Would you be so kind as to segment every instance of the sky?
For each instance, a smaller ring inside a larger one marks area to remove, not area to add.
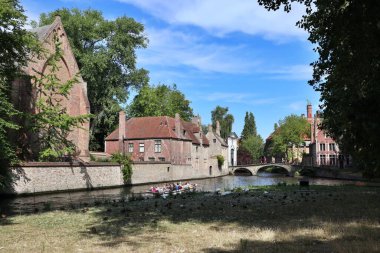
[[[291,114],[306,114],[306,105],[308,101],[317,109],[320,95],[306,82],[312,78],[312,69],[309,64],[317,59],[317,55],[313,51],[314,45],[307,41],[308,34],[295,25],[301,18],[305,10],[299,5],[295,5],[290,13],[286,13],[281,10],[274,12],[268,12],[254,0],[92,0],[20,0],[30,20],[37,20],[41,13],[63,8],[95,9],[101,11],[106,19],[112,20],[124,15],[133,18],[144,25],[146,35],[149,41],[148,48],[137,50],[137,66],[149,70],[150,84],[155,85],[161,83],[170,85],[175,84],[191,103],[194,113],[201,116],[202,124],[211,124],[211,111],[217,106],[228,107],[229,111],[234,117],[233,131],[240,135],[244,125],[244,119],[246,111],[254,113],[258,132],[265,140],[272,132],[275,123]]]

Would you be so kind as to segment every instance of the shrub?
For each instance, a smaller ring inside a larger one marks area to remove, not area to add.
[[[219,169],[220,168],[223,166],[224,162],[224,157],[221,155],[217,155],[218,165]]]
[[[131,178],[132,174],[132,168],[131,161],[130,157],[124,154],[120,153],[113,153],[111,157],[111,161],[114,162],[119,163],[122,167],[122,171],[124,182],[126,182]]]

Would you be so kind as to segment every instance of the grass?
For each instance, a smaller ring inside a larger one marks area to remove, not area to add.
[[[340,252],[344,253],[357,252],[380,252],[380,189],[375,187],[365,187],[343,186],[338,187],[316,186],[306,190],[293,186],[256,187],[247,192],[238,192],[223,196],[208,194],[183,195],[168,199],[153,199],[129,202],[120,201],[93,207],[61,211],[49,211],[41,213],[0,218],[0,252],[215,252]]]

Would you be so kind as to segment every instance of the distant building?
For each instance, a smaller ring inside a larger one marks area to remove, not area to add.
[[[183,121],[177,113],[175,118],[166,116],[148,117],[137,117],[126,120],[125,113],[120,111],[119,116],[119,127],[105,138],[105,152],[111,154],[119,152],[130,155],[131,159],[135,162],[169,162],[174,165],[191,165],[193,169],[202,171],[202,173],[207,170],[209,175],[214,175],[213,170],[223,171],[227,173],[228,169],[227,162],[219,169],[216,155],[222,155],[226,160],[228,153],[227,145],[220,136],[220,130],[217,126],[215,133],[210,125],[209,130],[206,135],[202,132],[200,117],[194,117],[191,122]]]
[[[318,112],[315,113],[314,118],[312,115],[312,105],[308,103],[307,108],[307,119],[311,126],[311,132],[310,155],[311,161],[309,162],[315,166],[330,166],[342,168],[352,165],[351,156],[342,153],[334,139],[329,136],[325,131],[320,129],[319,126],[323,120],[322,115]]]
[[[238,137],[236,133],[234,132],[233,132],[228,136],[227,140],[228,146],[228,165],[231,166],[236,166],[237,164],[237,159],[238,141]]]

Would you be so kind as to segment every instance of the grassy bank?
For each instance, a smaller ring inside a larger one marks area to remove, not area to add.
[[[285,187],[272,187],[256,188],[249,191],[220,196],[205,194],[182,195],[169,199],[156,199],[128,202],[119,202],[104,204],[94,207],[63,210],[1,218],[0,229],[0,252],[282,252],[380,252],[380,189],[375,187],[313,187],[305,191],[293,186]]]

